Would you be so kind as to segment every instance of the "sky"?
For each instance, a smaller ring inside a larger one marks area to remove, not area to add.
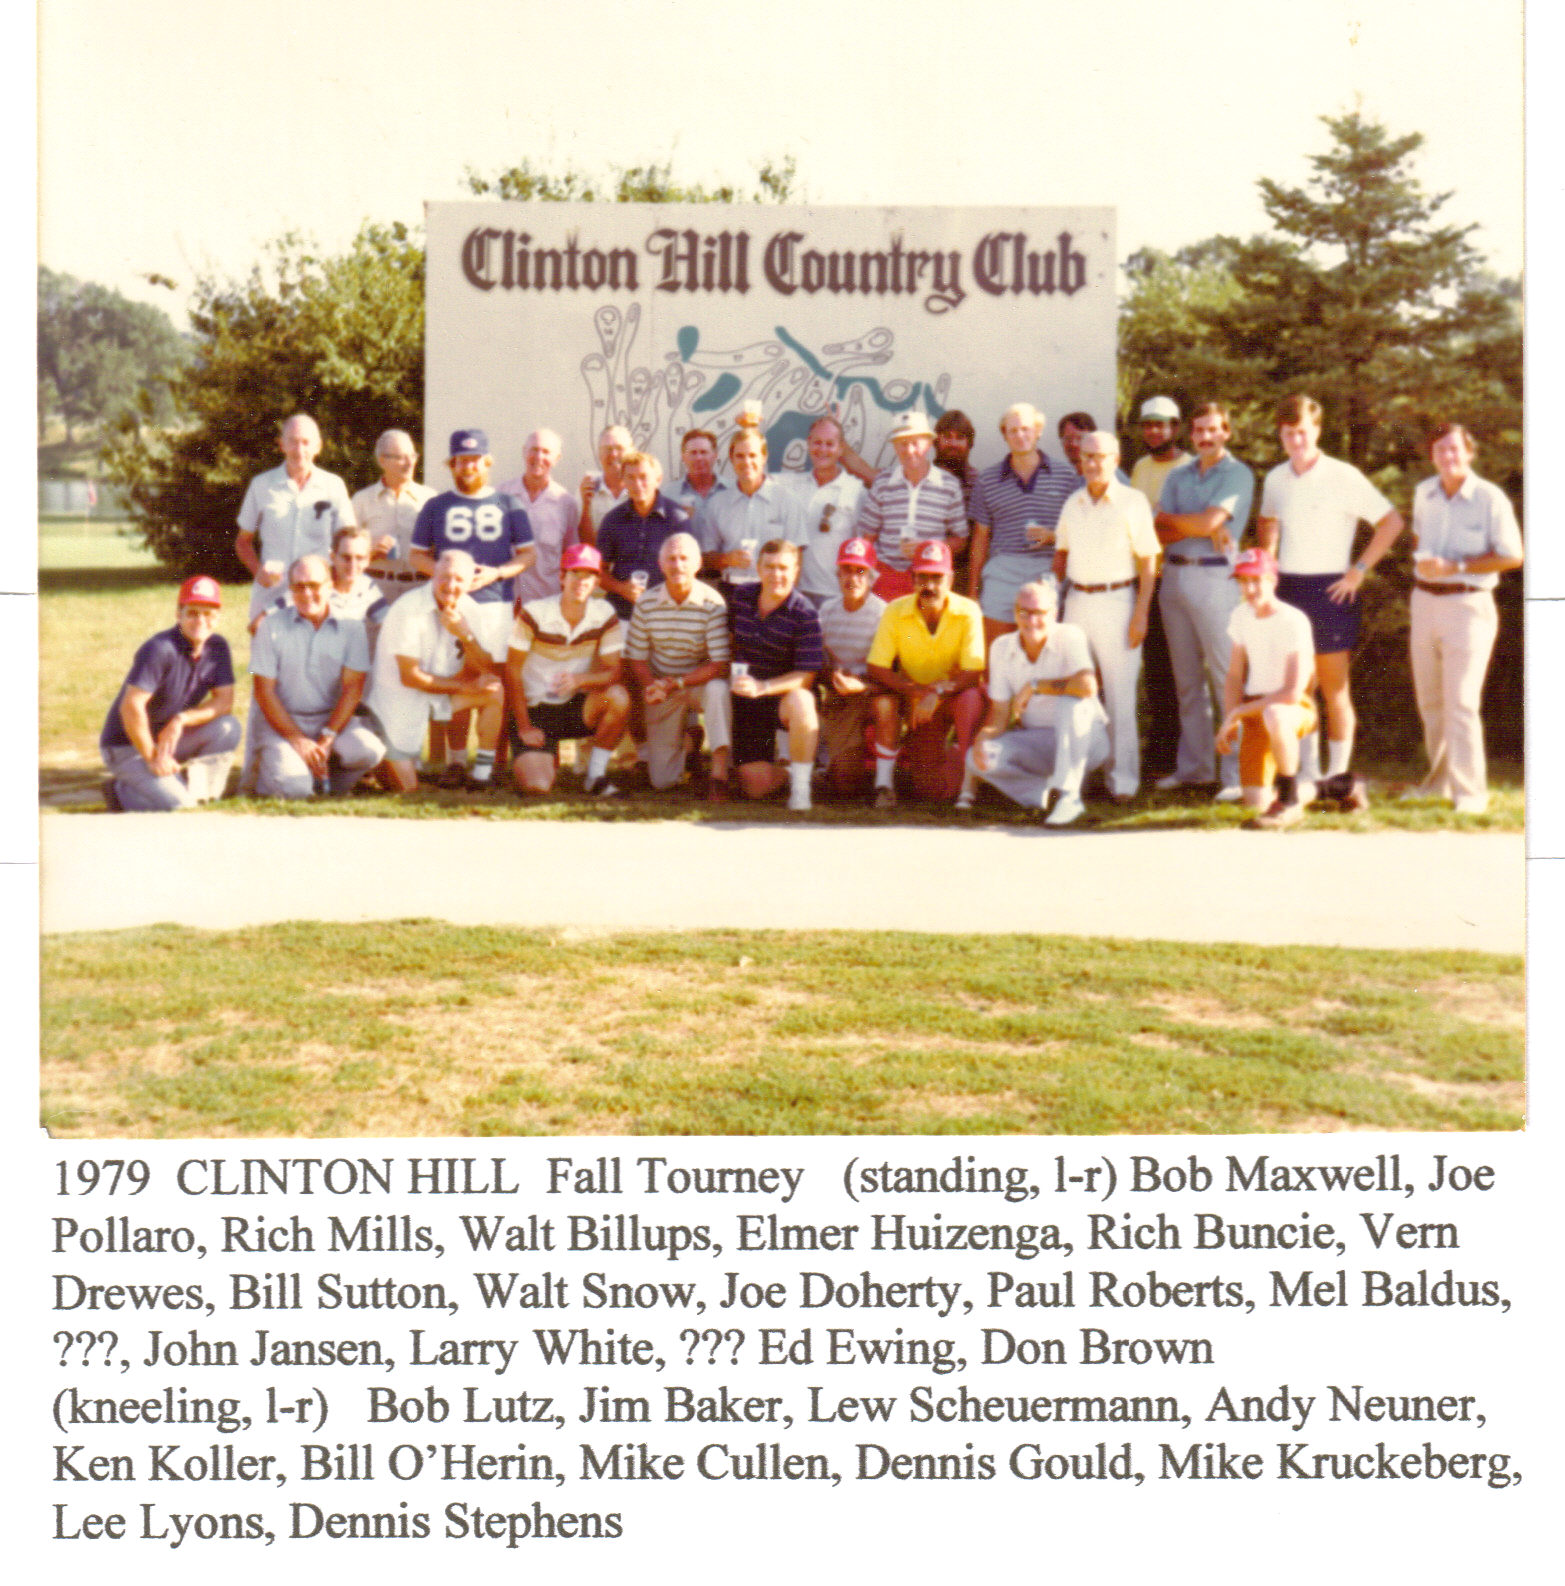
[[[682,180],[749,182],[761,161],[793,155],[804,199],[829,204],[1113,204],[1121,254],[1265,228],[1256,178],[1301,184],[1330,138],[1319,117],[1354,110],[1427,140],[1415,168],[1427,190],[1454,192],[1442,218],[1480,226],[1472,239],[1503,274],[1522,266],[1522,12],[1519,4],[1475,6],[1468,0],[1317,0],[1306,8],[1253,0],[1212,0],[1190,11],[1133,0],[1108,8],[796,0],[775,12],[703,1],[465,0],[459,9],[403,0],[324,0],[273,12],[242,1],[40,0],[39,256],[42,263],[178,312],[197,274],[244,275],[270,239],[296,229],[335,249],[366,219],[420,221],[424,201],[465,197],[465,169],[490,173],[525,159],[552,171],[670,160]],[[177,280],[177,294],[147,283],[149,272]]]

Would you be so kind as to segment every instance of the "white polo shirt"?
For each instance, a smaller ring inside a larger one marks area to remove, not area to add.
[[[1307,576],[1342,575],[1351,564],[1353,539],[1359,520],[1377,525],[1394,507],[1353,464],[1323,454],[1301,475],[1287,461],[1267,473],[1259,516],[1279,521],[1277,560],[1280,572]]]

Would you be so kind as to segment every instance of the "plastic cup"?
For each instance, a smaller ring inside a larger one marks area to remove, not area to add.
[[[629,582],[638,591],[645,592],[650,582],[650,575],[646,570],[638,569],[630,574]]]
[[[740,680],[749,678],[750,673],[750,664],[742,661],[731,661],[730,666],[730,685]]]

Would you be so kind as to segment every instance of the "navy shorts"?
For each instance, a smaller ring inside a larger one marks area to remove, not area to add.
[[[732,759],[735,766],[756,762],[773,763],[776,758],[776,734],[780,726],[781,695],[768,695],[757,698],[732,697]]]
[[[1280,573],[1276,593],[1278,600],[1302,610],[1309,619],[1316,654],[1351,651],[1356,647],[1360,632],[1360,602],[1356,599],[1337,604],[1330,600],[1327,590],[1344,575],[1340,574],[1306,575]]]
[[[514,717],[509,724],[513,754],[552,752],[558,742],[589,737],[593,734],[584,717],[585,693],[578,692],[563,704],[542,703],[528,707],[530,724],[544,732],[545,742],[541,748],[523,744]]]

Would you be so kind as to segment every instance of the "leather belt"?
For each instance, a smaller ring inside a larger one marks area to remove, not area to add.
[[[1134,587],[1138,582],[1138,578],[1131,578],[1116,582],[1104,584],[1082,584],[1072,582],[1070,586],[1072,592],[1094,593],[1109,592]]]
[[[1456,594],[1481,593],[1485,591],[1477,587],[1464,584],[1436,584],[1414,579],[1414,588],[1423,592],[1437,596]]]
[[[1227,558],[1220,556],[1198,558],[1179,558],[1169,557],[1165,558],[1166,564],[1173,566],[1193,566],[1206,567],[1219,566],[1228,567]]]
[[[403,583],[423,582],[423,575],[415,572],[386,571],[371,568],[367,570],[371,578],[387,582]]]

